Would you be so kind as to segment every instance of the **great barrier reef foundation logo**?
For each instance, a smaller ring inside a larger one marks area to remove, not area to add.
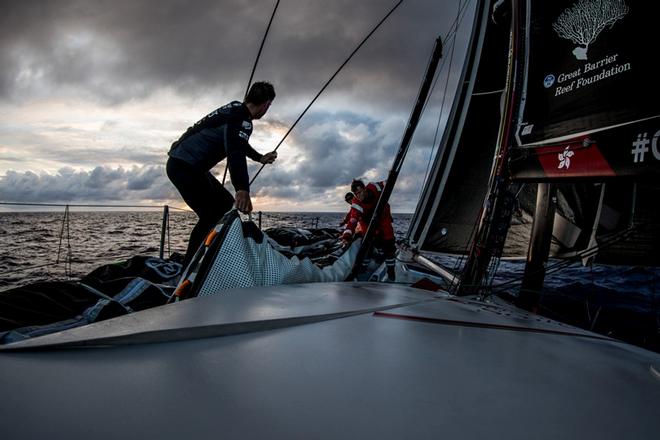
[[[612,28],[617,21],[622,19],[629,12],[629,7],[621,0],[579,0],[576,4],[562,12],[552,26],[560,37],[571,41],[578,46],[572,52],[577,60],[587,60],[588,46],[595,41],[602,30],[607,27]]]
[[[555,81],[555,76],[552,74],[548,74],[544,79],[543,83],[545,88],[549,88],[553,86]]]

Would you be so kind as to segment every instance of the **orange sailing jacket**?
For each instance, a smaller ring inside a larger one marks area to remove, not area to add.
[[[364,233],[366,231],[385,184],[385,182],[371,182],[366,185],[367,196],[364,201],[360,201],[357,197],[354,198],[349,212],[347,216],[348,220],[342,235],[342,240],[350,240],[356,231]],[[394,240],[394,233],[392,223],[392,219],[389,202],[376,223],[376,229],[375,233],[386,240]]]

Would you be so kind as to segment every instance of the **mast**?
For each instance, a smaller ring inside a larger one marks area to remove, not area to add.
[[[383,213],[385,207],[388,202],[397,179],[409,146],[418,123],[432,83],[439,62],[442,56],[442,42],[440,36],[436,40],[434,47],[417,100],[409,121],[400,146],[389,173],[387,181],[372,215],[366,232],[352,269],[346,280],[353,280],[357,275],[362,265],[362,263],[369,251],[373,242],[377,221]]]
[[[518,29],[519,25],[518,0],[511,0],[511,22],[509,35],[510,47],[506,86],[496,150],[496,154],[490,181],[490,190],[482,208],[475,237],[471,244],[468,256],[457,291],[457,295],[466,295],[480,293],[482,284],[488,273],[488,268],[493,257],[499,257],[502,251],[510,223],[515,202],[515,196],[511,189],[511,183],[507,165],[509,144],[511,141],[514,128],[515,94],[515,83],[520,79],[516,76],[519,59],[518,48]]]

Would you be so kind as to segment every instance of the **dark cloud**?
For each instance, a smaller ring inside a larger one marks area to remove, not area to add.
[[[183,206],[180,196],[167,178],[163,166],[135,166],[130,168],[97,166],[90,171],[82,171],[64,167],[54,174],[40,174],[30,171],[23,172],[9,171],[0,178],[0,200],[30,203],[142,203],[146,201],[158,203],[168,203],[174,200]],[[324,206],[326,210],[344,210],[343,193],[348,190],[352,178],[361,175],[338,172],[341,168],[330,165],[320,178],[318,174],[323,167],[308,167],[305,163],[294,173],[283,170],[274,165],[266,168],[255,182],[253,192],[254,196],[282,200],[286,204],[274,210],[287,210],[293,203],[299,206],[311,205]],[[412,179],[404,175],[397,183],[392,202],[398,212],[409,212],[414,208],[421,185],[419,175]],[[344,187],[335,193],[327,189],[336,187]],[[257,166],[251,166],[251,175],[255,174]],[[218,180],[222,179],[220,166]],[[231,189],[229,180],[226,185]]]
[[[80,171],[65,167],[54,174],[39,174],[29,171],[21,173],[13,171],[7,172],[5,176],[0,177],[0,200],[33,203],[102,203],[129,201],[154,200],[161,201],[177,198],[176,191],[167,180],[163,166],[124,168],[112,168],[99,166],[90,171]]]
[[[218,82],[218,72],[230,79],[243,61],[242,51],[229,47],[241,41],[251,41],[248,31],[256,17],[247,13],[243,1],[200,1],[193,4],[182,1],[115,1],[111,3],[80,0],[42,2],[12,2],[11,13],[2,20],[3,35],[1,52],[4,66],[2,83],[19,85],[19,89],[29,88],[35,84],[22,85],[22,81],[34,75],[33,81],[41,81],[46,85],[75,87],[100,99],[119,102],[144,96],[165,85],[201,90]],[[11,89],[2,90],[6,95]]]
[[[155,183],[163,179],[163,169],[160,167],[144,167],[129,177],[127,184],[127,189],[133,191],[140,191],[147,190],[153,187]]]
[[[0,23],[0,104],[6,108],[40,98],[80,99],[116,108],[171,90],[186,102],[207,101],[209,93],[217,94],[217,106],[242,95],[275,0],[164,0],[154,1],[118,0],[111,2],[83,0],[18,1],[5,1]],[[458,2],[441,0],[406,0],[341,72],[291,134],[281,151],[291,148],[299,153],[295,163],[280,163],[265,169],[252,187],[256,195],[300,203],[334,202],[334,189],[346,187],[354,177],[372,175],[385,179],[410,114],[436,36],[447,34],[457,13]],[[80,141],[91,134],[62,124],[46,133],[11,132],[20,151],[6,149],[0,158],[6,167],[37,156],[41,162],[70,163],[72,168],[55,173],[7,171],[0,179],[0,200],[61,201],[166,200],[179,197],[163,173],[168,143],[135,132],[139,140],[94,143],[94,139]],[[287,0],[281,2],[254,78],[273,81],[278,96],[266,119],[256,124],[253,141],[261,129],[276,127],[286,131],[335,70],[397,0]],[[392,201],[404,211],[413,209],[433,145],[444,81],[442,75],[416,135]],[[78,140],[64,148],[51,148],[54,132],[68,132]],[[101,121],[100,133],[125,128],[120,120]],[[165,130],[182,131],[188,126],[175,121]],[[463,54],[456,52],[454,68],[457,72]],[[275,145],[254,145],[264,153]],[[6,138],[0,124],[0,148]],[[465,34],[460,34],[459,48],[464,46]],[[130,168],[108,164],[136,164]],[[250,166],[252,175],[259,168]]]
[[[179,0],[140,1],[116,0],[111,3],[85,0],[55,0],[38,2],[9,1],[0,20],[0,56],[3,66],[0,76],[0,95],[20,99],[16,92],[27,92],[38,87],[70,87],[97,99],[117,103],[145,96],[162,87],[173,87],[185,95],[199,95],[220,85],[229,92],[242,93],[267,22],[274,5],[274,1],[212,0],[183,1]],[[280,3],[256,76],[272,79],[282,92],[280,96],[310,99],[366,34],[396,2],[383,0],[351,1],[292,0]],[[333,89],[357,93],[356,98],[375,99],[378,91],[387,90],[393,99],[406,99],[415,89],[436,35],[447,31],[453,15],[448,15],[445,2],[434,0],[405,1],[336,79]]]

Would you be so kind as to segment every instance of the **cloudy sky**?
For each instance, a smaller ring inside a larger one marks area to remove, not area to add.
[[[212,110],[232,100],[241,99],[275,0],[29,0],[3,1],[0,28],[0,202],[137,204],[185,206],[164,173],[168,147],[186,128]],[[385,179],[411,112],[436,36],[447,36],[459,12],[460,0],[405,0],[340,73],[279,148],[279,161],[263,170],[250,189],[256,211],[344,211],[343,197],[352,178]],[[266,117],[256,123],[250,142],[260,152],[271,151],[319,90],[368,32],[398,1],[392,0],[281,0],[254,78],[273,82],[278,96]],[[412,144],[391,202],[394,212],[413,212],[430,158],[439,121],[442,130],[464,56],[474,3],[468,0],[452,51],[451,40],[446,42],[442,71]],[[222,179],[224,161],[212,171]],[[444,118],[439,114],[444,100]]]

